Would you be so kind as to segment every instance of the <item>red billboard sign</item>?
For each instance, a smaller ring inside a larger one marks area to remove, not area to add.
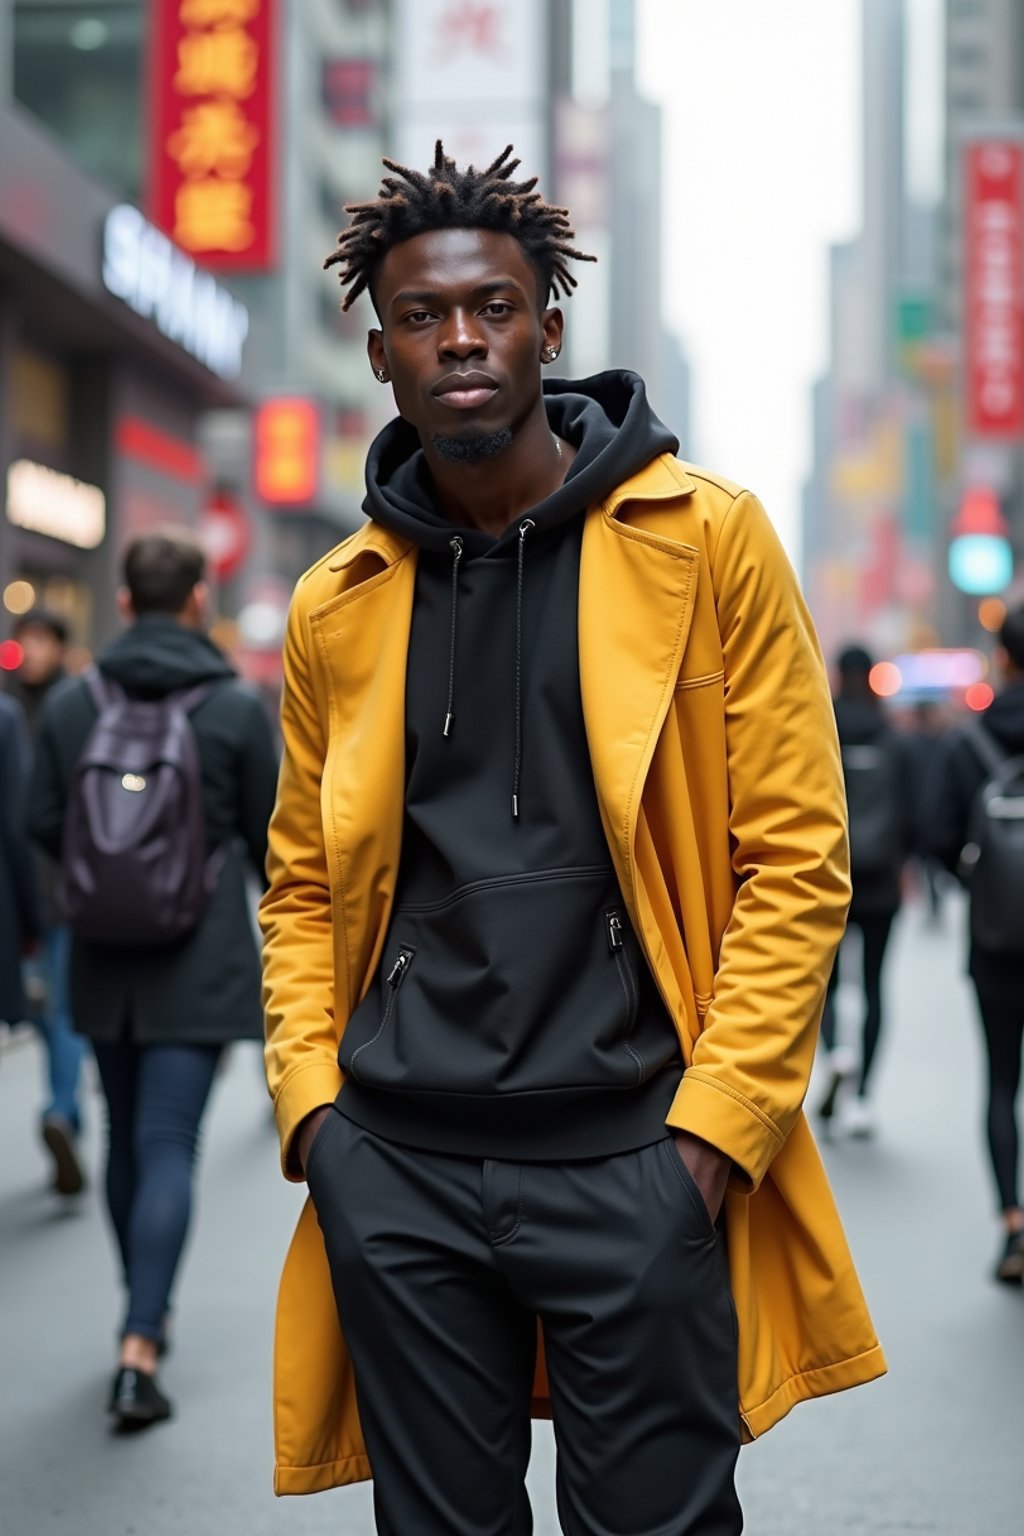
[[[210,268],[252,271],[267,269],[274,261],[274,117],[273,112],[274,28],[276,0],[150,0],[150,19],[148,212],[151,220],[198,262]]]
[[[315,499],[319,484],[321,444],[321,426],[320,413],[315,402],[305,397],[284,396],[265,400],[256,411],[254,433],[255,447],[254,484],[257,494],[263,501],[273,505],[304,505]]]
[[[1024,437],[1024,142],[1012,139],[988,139],[970,143],[965,150],[964,207],[964,383],[967,432],[975,438],[1008,440]]]

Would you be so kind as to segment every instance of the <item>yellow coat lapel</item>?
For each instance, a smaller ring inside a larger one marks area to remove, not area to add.
[[[626,504],[681,498],[693,485],[674,465],[671,473],[660,459],[620,488],[611,502],[589,514],[583,536],[579,588],[579,670],[585,725],[602,818],[623,889],[636,922],[639,904],[634,857],[637,822],[645,779],[671,700],[693,613],[699,562],[698,549],[667,538],[620,516]]]

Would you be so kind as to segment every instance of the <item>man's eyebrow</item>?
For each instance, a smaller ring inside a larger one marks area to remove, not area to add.
[[[486,297],[511,288],[520,293],[524,292],[522,284],[515,278],[508,276],[479,283],[472,290],[475,298]],[[396,294],[391,302],[392,306],[408,303],[418,303],[426,305],[436,304],[444,299],[444,295],[436,290],[417,290],[405,289]]]

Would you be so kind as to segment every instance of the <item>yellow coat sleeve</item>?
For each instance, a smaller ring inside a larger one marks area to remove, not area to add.
[[[267,867],[269,885],[260,907],[263,949],[266,1072],[281,1140],[282,1166],[286,1177],[298,1181],[302,1176],[291,1147],[300,1120],[322,1104],[334,1102],[343,1081],[337,1061],[339,1029],[335,1015],[333,937],[330,883],[321,816],[321,783],[325,765],[326,745],[311,681],[300,595],[296,596],[291,607],[284,649],[284,675],[281,716],[283,753],[276,803],[270,826]]]
[[[753,495],[741,493],[726,514],[711,565],[725,665],[725,712],[733,869],[738,883],[734,907],[722,942],[711,1007],[668,1118],[670,1125],[696,1134],[727,1153],[744,1176],[744,1187],[756,1188],[799,1115],[810,1077],[827,980],[844,927],[850,895],[844,786],[833,712],[817,636],[794,574],[763,508]]]

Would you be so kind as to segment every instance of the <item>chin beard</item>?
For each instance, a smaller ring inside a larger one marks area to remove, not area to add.
[[[492,432],[471,432],[456,436],[443,435],[438,433],[431,434],[431,445],[439,461],[448,464],[472,465],[487,461],[500,455],[511,445],[513,436],[511,428],[506,426]]]

